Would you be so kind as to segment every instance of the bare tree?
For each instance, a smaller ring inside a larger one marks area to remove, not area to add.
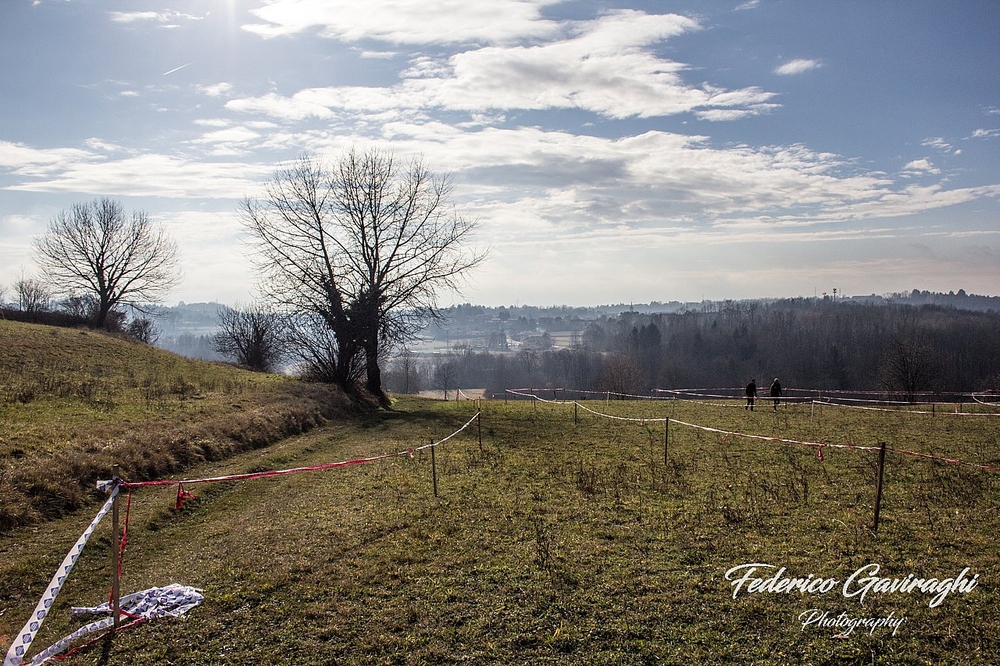
[[[457,288],[461,279],[485,258],[485,253],[469,249],[466,245],[477,225],[460,215],[450,205],[452,186],[448,178],[434,176],[418,159],[400,165],[391,153],[371,149],[364,152],[350,151],[341,159],[334,175],[337,211],[341,232],[336,238],[347,264],[345,288],[357,306],[366,367],[367,389],[384,401],[380,364],[388,348],[409,338],[426,320],[437,316],[436,293],[443,288]]]
[[[135,211],[129,216],[120,202],[103,197],[88,204],[78,204],[51,219],[46,235],[35,239],[34,246],[38,261],[50,283],[57,284],[68,293],[94,295],[97,305],[93,323],[96,327],[107,327],[110,313],[122,304],[141,309],[143,304],[159,302],[178,282],[177,247],[163,227],[155,225],[143,211]]]
[[[238,307],[234,308],[224,307],[219,310],[220,329],[215,335],[213,341],[216,351],[232,358],[239,364],[257,372],[269,372],[275,369],[282,359],[286,342],[285,327],[282,317],[269,307],[262,305],[252,305],[245,308]]]
[[[598,384],[605,390],[615,393],[626,395],[636,394],[639,390],[643,371],[637,360],[624,354],[612,354],[606,357],[603,370]]]
[[[396,357],[391,371],[391,375],[394,380],[395,389],[404,394],[419,392],[419,374],[416,356],[411,349],[404,347]]]
[[[131,319],[126,329],[126,333],[135,340],[142,343],[152,345],[159,339],[159,331],[156,327],[152,319],[145,317]]]
[[[892,343],[887,351],[880,367],[879,376],[883,387],[888,391],[901,394],[908,402],[915,402],[920,391],[931,389],[937,374],[933,349],[920,337],[897,337]]]
[[[433,379],[436,387],[443,391],[444,399],[447,402],[450,389],[456,388],[458,369],[456,360],[450,354],[445,361],[439,357],[435,357],[434,362],[434,372]]]
[[[446,178],[436,178],[416,160],[400,167],[391,154],[373,149],[363,153],[349,151],[333,169],[327,169],[310,158],[303,158],[290,168],[278,171],[266,185],[264,197],[244,200],[240,212],[254,242],[264,292],[276,302],[295,311],[319,314],[333,333],[338,349],[337,382],[350,390],[349,373],[363,361],[367,390],[384,405],[389,404],[382,387],[380,367],[395,344],[405,341],[428,318],[438,315],[434,299],[439,289],[457,287],[462,277],[486,256],[465,247],[476,225],[457,214],[449,204],[451,185]]]
[[[333,238],[338,231],[332,186],[327,172],[310,158],[302,158],[291,166],[277,171],[267,183],[261,197],[244,199],[238,212],[250,234],[263,295],[282,309],[304,315],[293,328],[294,341],[306,364],[316,364],[317,378],[325,378],[350,392],[353,382],[352,371],[359,353],[349,304],[342,289],[346,261],[340,256],[339,245]]]
[[[30,314],[47,311],[51,300],[51,292],[43,282],[35,278],[27,277],[22,273],[21,277],[14,283],[14,290],[17,296],[19,309],[23,312]]]

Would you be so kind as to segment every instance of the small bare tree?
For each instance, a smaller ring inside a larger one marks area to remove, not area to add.
[[[144,344],[152,345],[159,339],[159,332],[152,319],[145,317],[133,318],[128,324],[125,332],[133,339]]]
[[[19,309],[23,312],[33,314],[49,310],[51,298],[51,292],[43,282],[35,278],[27,277],[23,274],[14,284],[14,290],[17,296]]]
[[[240,365],[259,372],[269,372],[274,370],[282,359],[286,342],[285,327],[282,317],[272,309],[262,305],[253,305],[243,308],[238,306],[234,308],[224,307],[219,310],[220,329],[215,335],[213,341],[216,351],[233,359]]]
[[[386,376],[386,384],[391,390],[404,394],[417,393],[420,389],[420,375],[416,356],[411,349],[404,347],[394,359]]]
[[[931,389],[938,375],[935,356],[930,346],[918,336],[908,337],[899,336],[892,342],[883,359],[879,371],[879,378],[882,385],[887,391],[901,395],[908,402],[916,402],[919,391]]]
[[[154,224],[144,212],[136,211],[129,216],[120,202],[103,197],[88,204],[78,204],[58,214],[51,220],[46,234],[35,239],[34,247],[38,262],[50,283],[56,284],[67,293],[91,295],[97,300],[93,323],[96,327],[108,327],[110,313],[119,306],[129,305],[137,309],[148,303],[157,303],[178,283],[177,260],[177,246],[168,236],[164,228]]]

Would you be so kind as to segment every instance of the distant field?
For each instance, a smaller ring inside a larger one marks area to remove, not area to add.
[[[480,448],[476,423],[435,451],[439,498],[433,497],[430,453],[278,478],[193,487],[197,498],[175,512],[173,489],[136,491],[133,500],[123,591],[178,582],[205,589],[206,602],[182,621],[160,620],[119,635],[103,655],[100,645],[69,663],[355,663],[533,663],[630,664],[659,663],[994,664],[999,657],[1000,473],[893,453],[887,454],[880,529],[871,532],[877,456],[871,451],[824,448],[822,459],[807,445],[753,440],[671,424],[664,462],[664,422],[615,422],[567,405],[485,401]],[[1000,465],[1000,419],[792,406],[749,413],[733,403],[591,401],[587,407],[621,417],[674,419],[728,431],[832,444],[896,447],[986,465]],[[390,412],[361,416],[191,470],[189,476],[297,467],[403,450],[445,437],[475,414],[475,403],[405,398]],[[37,531],[15,530],[0,541],[0,647],[20,628],[63,554],[91,517],[84,510]],[[977,585],[967,593],[954,592],[933,608],[930,594],[873,591],[862,601],[840,593],[735,593],[726,571],[753,562],[785,567],[787,576],[844,580],[867,565],[879,564],[882,577],[948,578],[966,569]],[[38,640],[44,646],[73,628],[67,608],[106,600],[109,576],[108,527],[102,524]],[[814,609],[849,618],[905,618],[899,630],[803,626],[802,614]]]

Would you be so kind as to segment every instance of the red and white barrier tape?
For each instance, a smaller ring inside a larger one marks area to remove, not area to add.
[[[112,484],[110,496],[105,503],[63,560],[28,620],[6,653],[3,666],[20,666],[31,644],[52,607],[54,601],[83,550],[97,526],[111,508],[119,490],[118,484]]]
[[[203,602],[204,598],[200,590],[187,586],[172,584],[162,588],[153,588],[123,596],[120,600],[120,613],[133,620],[119,629],[128,628],[147,621],[163,617],[179,617]],[[76,631],[66,636],[39,653],[30,662],[31,666],[38,666],[68,650],[83,637],[109,629],[113,626],[114,618],[109,617],[86,624]],[[74,616],[108,614],[113,612],[108,602],[95,607],[88,608],[74,607],[70,610]],[[72,649],[66,656],[87,645]]]
[[[86,544],[96,527],[110,509],[121,488],[130,489],[153,486],[178,486],[177,506],[194,495],[184,490],[184,484],[247,480],[288,475],[303,472],[337,468],[403,456],[412,456],[414,452],[433,447],[448,441],[466,429],[481,415],[478,411],[473,417],[453,433],[438,441],[419,447],[393,453],[332,463],[279,470],[190,479],[125,482],[118,479],[97,481],[97,488],[110,493],[109,498],[65,558],[54,576],[41,600],[7,652],[2,666],[20,666],[43,621],[50,611],[52,604]],[[88,625],[68,636],[35,657],[31,664],[41,663],[38,659],[45,653],[44,661],[66,649],[66,645],[55,650],[65,642],[67,646],[83,636],[110,627],[113,622],[113,617]],[[122,612],[134,619],[130,626],[150,618],[126,610]],[[127,541],[128,511],[127,507],[125,525],[121,543],[122,555]],[[143,593],[136,593],[131,599],[139,599]],[[122,604],[131,597],[122,597]],[[156,591],[167,588],[152,588]]]
[[[808,441],[749,434],[690,423],[671,418],[658,418],[624,417],[606,414],[591,409],[577,402],[577,406],[594,415],[612,420],[641,423],[666,421],[699,430],[723,435],[723,443],[730,437],[736,437],[756,440],[808,446],[816,449],[817,458],[823,462],[822,450],[826,448],[859,450],[864,451],[878,451],[881,447]],[[971,462],[903,449],[886,447],[887,451],[910,456],[989,471],[995,471],[1000,472],[1000,466],[989,465]]]
[[[935,410],[931,411],[915,409],[892,409],[859,405],[849,405],[825,400],[821,401],[815,399],[812,403],[820,405],[848,409],[874,411],[901,414],[912,414],[954,416],[1000,417],[1000,413],[978,412],[951,411],[943,409],[939,411]],[[912,405],[915,403],[897,403],[903,405]],[[838,401],[842,398],[836,398]]]

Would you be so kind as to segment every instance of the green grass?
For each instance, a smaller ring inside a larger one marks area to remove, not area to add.
[[[204,589],[207,601],[182,620],[157,620],[73,658],[72,663],[338,663],[643,664],[740,663],[885,664],[996,663],[1000,654],[998,593],[1000,474],[889,453],[880,528],[871,532],[876,456],[873,452],[826,449],[821,463],[812,448],[722,436],[671,424],[668,461],[663,461],[663,423],[622,423],[582,413],[574,425],[572,405],[485,402],[481,451],[475,426],[436,450],[439,498],[433,496],[429,453],[289,477],[190,487],[199,497],[175,512],[172,489],[141,489],[134,494],[123,593],[178,582]],[[673,418],[728,430],[810,441],[912,449],[984,464],[999,463],[1000,419],[789,407],[776,414],[700,403],[592,402],[587,405],[620,416]],[[188,471],[188,476],[303,466],[403,450],[447,435],[474,414],[473,404],[403,399],[393,411],[359,416]],[[977,588],[931,609],[922,594],[872,594],[863,603],[840,596],[743,594],[734,599],[725,571],[751,561],[785,566],[791,575],[845,578],[859,567],[877,562],[885,576],[951,577],[967,566],[980,577]],[[60,559],[93,514],[83,511],[35,531],[18,529],[0,540],[0,646],[21,627]],[[73,629],[68,605],[93,605],[106,598],[110,573],[109,527],[102,525],[62,594],[36,650]],[[797,616],[813,607],[859,617],[906,616],[899,633],[856,631],[847,639],[831,629],[802,628]]]
[[[112,464],[118,464],[129,478],[152,478],[174,474],[199,461],[221,459],[238,451],[258,447],[304,430],[345,411],[346,399],[325,387],[308,385],[275,375],[256,374],[222,364],[193,361],[151,347],[96,332],[0,321],[0,532],[22,525],[36,524],[98,501],[92,482],[109,475]]]

